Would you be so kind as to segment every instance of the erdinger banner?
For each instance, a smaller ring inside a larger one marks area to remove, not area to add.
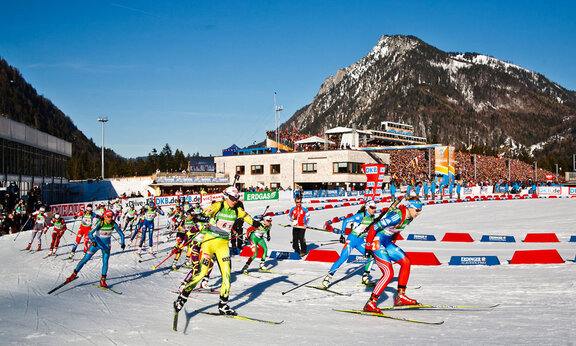
[[[386,166],[383,164],[366,164],[361,166],[367,178],[365,193],[365,198],[369,197],[373,200],[378,196],[382,196],[382,186],[384,179],[386,170]]]
[[[435,181],[437,186],[448,186],[449,182],[454,180],[455,166],[454,147],[448,146],[441,146],[435,148]]]

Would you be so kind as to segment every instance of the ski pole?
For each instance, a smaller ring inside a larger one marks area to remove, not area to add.
[[[15,242],[21,232],[28,222],[30,220],[31,216],[30,215],[24,224],[23,224],[18,233],[14,239]]]
[[[325,276],[327,275],[325,274],[322,275],[314,278],[301,284],[286,291],[282,292],[282,295],[286,295],[285,294],[304,286],[308,284]],[[344,266],[345,267],[347,267],[356,262],[360,260],[363,257],[360,257],[355,260]]]
[[[354,269],[354,270],[343,277],[333,282],[333,283],[329,285],[332,286],[337,283],[342,281],[350,277],[356,273],[365,266],[359,266],[358,268]]]

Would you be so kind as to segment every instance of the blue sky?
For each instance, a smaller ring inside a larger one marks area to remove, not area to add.
[[[3,3],[0,24],[0,55],[19,70],[28,82],[72,119],[85,135],[101,145],[101,126],[96,119],[104,115],[110,119],[105,128],[105,146],[126,157],[145,156],[154,148],[160,150],[167,143],[188,153],[220,155],[222,149],[234,144],[245,146],[264,139],[266,130],[274,128],[274,91],[279,105],[283,105],[282,123],[300,108],[311,102],[326,77],[366,56],[382,35],[413,35],[444,51],[473,52],[490,55],[538,72],[567,89],[576,90],[576,1],[537,2],[529,1],[253,1],[123,1],[57,1],[12,1]]]

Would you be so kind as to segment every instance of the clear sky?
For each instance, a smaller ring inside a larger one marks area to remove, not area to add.
[[[160,151],[166,143],[187,153],[221,155],[221,150],[233,144],[244,146],[265,139],[265,131],[274,128],[274,92],[277,92],[277,103],[285,108],[280,117],[283,123],[300,108],[311,102],[326,77],[364,57],[383,35],[413,35],[442,50],[454,52],[478,52],[511,62],[542,74],[567,89],[576,90],[576,1],[317,1],[214,1],[102,0],[44,1],[4,1],[0,7],[0,55],[21,72],[23,76],[39,93],[53,102],[97,145],[101,145],[101,126],[96,118],[105,116],[110,119],[105,128],[105,145],[125,157],[145,156],[154,148]]]

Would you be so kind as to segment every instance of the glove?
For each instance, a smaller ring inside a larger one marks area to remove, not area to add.
[[[196,216],[195,214],[194,221],[197,222],[206,222],[210,219],[208,217],[198,214]]]
[[[256,220],[254,220],[252,226],[255,228],[253,229],[257,229],[260,228],[261,224],[260,221]]]
[[[373,258],[374,256],[372,248],[372,245],[370,243],[366,243],[365,246],[365,253],[364,257],[367,258]]]
[[[267,241],[270,241],[271,239],[271,237],[269,233],[267,235]]]
[[[125,245],[123,242],[121,245],[121,249],[124,250],[125,249]]]
[[[347,241],[346,240],[344,236],[345,235],[340,235],[339,242],[343,244]]]

